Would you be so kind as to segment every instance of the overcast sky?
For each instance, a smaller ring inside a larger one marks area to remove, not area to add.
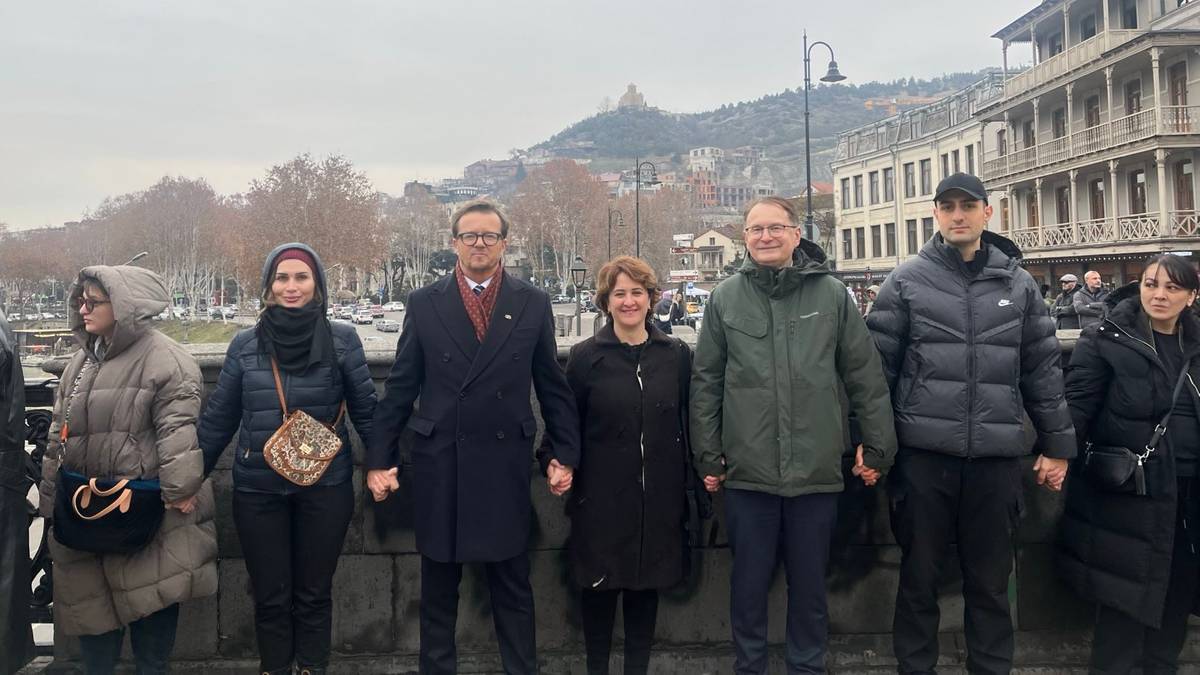
[[[796,87],[802,82],[801,28],[832,44],[849,84],[999,66],[1001,44],[988,36],[1038,4],[1035,0],[867,0],[855,3],[803,0],[540,1],[384,0],[201,2],[64,0],[51,2],[5,2],[0,8],[0,221],[21,229],[75,220],[109,196],[146,188],[165,174],[205,178],[221,193],[238,193],[270,167],[303,152],[344,155],[369,176],[377,189],[397,194],[407,180],[460,176],[463,166],[481,157],[504,158],[510,148],[530,146],[595,111],[606,96],[615,101],[631,81],[637,84],[648,104],[672,111],[695,112]],[[823,68],[828,57],[814,50],[814,70]]]

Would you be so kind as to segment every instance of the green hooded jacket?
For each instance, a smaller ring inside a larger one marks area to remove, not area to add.
[[[705,310],[696,352],[691,390],[691,441],[699,475],[727,475],[726,486],[789,497],[803,494],[840,492],[843,488],[842,461],[846,415],[839,392],[843,388],[861,426],[865,465],[884,471],[892,465],[896,450],[891,401],[880,359],[864,322],[843,284],[831,276],[824,252],[809,240],[801,240],[791,266],[778,270],[760,266],[748,257],[738,274],[717,285]]]

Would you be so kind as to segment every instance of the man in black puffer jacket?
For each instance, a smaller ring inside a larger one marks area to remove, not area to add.
[[[1075,448],[1074,432],[1063,394],[1059,342],[1036,282],[1019,264],[1021,253],[1011,241],[983,230],[992,212],[983,184],[973,176],[957,173],[939,183],[934,201],[939,230],[915,258],[902,264],[886,278],[867,322],[881,356],[892,394],[900,452],[888,480],[893,530],[903,554],[894,621],[894,646],[901,673],[933,672],[938,657],[938,577],[951,543],[957,540],[966,609],[967,668],[970,672],[1007,673],[1011,669],[1014,645],[1007,590],[1013,555],[1012,533],[1022,504],[1019,457],[1026,454],[1022,414],[1027,411],[1038,434],[1038,482],[1059,490]]]

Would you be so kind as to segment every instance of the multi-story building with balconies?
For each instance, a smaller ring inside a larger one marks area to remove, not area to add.
[[[832,164],[836,231],[833,249],[838,277],[854,288],[880,282],[901,261],[917,253],[935,231],[932,200],[934,188],[940,179],[958,171],[977,173],[986,147],[986,137],[980,134],[978,121],[973,117],[983,103],[999,96],[1004,77],[999,71],[973,85],[930,104],[908,110],[873,124],[848,131],[839,136],[836,158]]]
[[[1200,100],[1193,91],[1200,76],[1200,3],[1189,0],[1047,0],[992,36],[1001,40],[1006,73],[1010,45],[1027,42],[1032,46],[1033,66],[1006,77],[1000,90],[975,113],[982,140],[988,147],[980,175],[990,190],[998,193],[999,231],[1023,249],[1026,268],[1045,284],[1063,274],[1096,269],[1107,282],[1120,284],[1136,277],[1142,259],[1165,250],[1195,256],[1200,250],[1200,223],[1195,206],[1195,165],[1200,136]]]

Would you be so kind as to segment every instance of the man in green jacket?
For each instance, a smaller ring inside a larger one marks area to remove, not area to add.
[[[822,249],[801,238],[796,208],[784,198],[768,197],[750,202],[745,213],[744,236],[749,256],[738,274],[717,285],[707,306],[696,351],[691,393],[692,442],[698,471],[710,493],[725,485],[726,518],[733,561],[731,584],[731,623],[736,652],[735,673],[767,673],[767,596],[777,557],[783,557],[788,578],[787,672],[823,672],[828,626],[824,580],[838,497],[843,488],[842,457],[846,411],[842,410],[840,392],[843,388],[859,423],[862,440],[852,473],[871,486],[892,463],[896,450],[890,395],[877,351],[860,315],[842,283],[831,276]]]

